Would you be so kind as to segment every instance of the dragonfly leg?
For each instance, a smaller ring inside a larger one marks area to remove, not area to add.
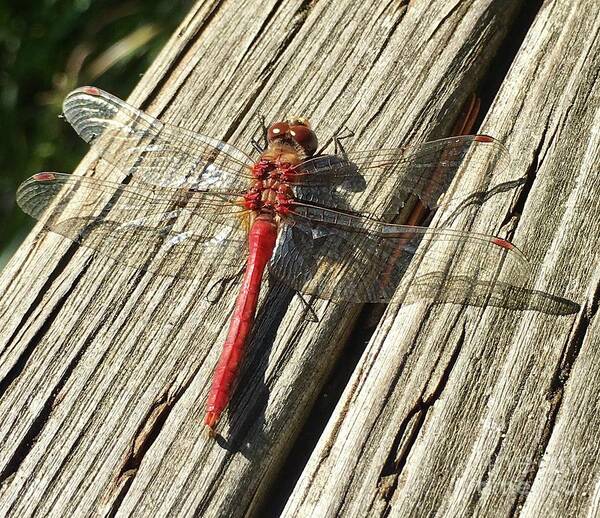
[[[268,127],[266,123],[266,119],[264,115],[260,113],[259,117],[259,121],[260,121],[263,140],[265,147],[267,146],[268,142]]]
[[[334,148],[335,154],[346,154],[342,144],[343,140],[353,137],[355,135],[354,131],[347,127],[348,126],[344,126],[333,136]]]
[[[207,291],[206,300],[211,303],[214,303],[220,299],[225,288],[229,283],[237,281],[242,275],[246,266],[242,266],[237,272],[231,275],[224,277],[218,279],[211,284]]]
[[[259,153],[262,153],[265,149],[258,141],[257,139],[253,138],[251,140],[251,144],[255,150]]]
[[[317,315],[312,306],[312,301],[315,299],[312,295],[310,301],[307,301],[301,292],[297,291],[296,290],[296,294],[302,303],[305,309],[303,316],[304,319],[309,322],[319,322],[319,319]]]
[[[260,127],[261,133],[261,138],[262,142],[255,138],[252,139],[251,142],[252,145],[257,152],[261,153],[267,148],[268,144],[268,137],[267,139],[268,132],[268,128],[266,124],[266,120],[265,115],[259,114]]]
[[[334,145],[334,154],[346,154],[342,144],[342,141],[355,135],[354,131],[350,129],[346,126],[344,126],[337,130],[330,139],[328,139],[321,149],[318,150],[316,154],[317,156],[323,154],[325,150],[332,141]]]

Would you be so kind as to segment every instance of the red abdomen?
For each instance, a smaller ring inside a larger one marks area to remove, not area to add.
[[[262,214],[257,217],[252,226],[249,235],[249,252],[248,261],[242,284],[237,298],[228,333],[222,352],[213,376],[213,380],[207,401],[205,423],[209,428],[213,429],[229,400],[232,384],[237,374],[240,362],[243,356],[244,348],[254,320],[263,275],[266,265],[271,257],[275,246],[277,231],[275,222],[270,214]]]

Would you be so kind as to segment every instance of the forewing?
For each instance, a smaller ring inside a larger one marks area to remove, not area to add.
[[[91,178],[58,173],[41,173],[26,180],[18,189],[17,202],[24,211],[37,219],[42,220],[47,228],[72,240],[126,265],[163,275],[190,278],[206,273],[213,266],[225,275],[236,272],[243,264],[246,248],[244,211],[235,198],[224,200],[229,195],[185,191],[141,184],[119,184]]]
[[[470,135],[437,140],[411,147],[349,152],[343,155],[327,155],[315,157],[300,164],[292,181],[298,199],[309,202],[324,200],[327,205],[344,210],[381,217],[387,214],[397,214],[411,195],[416,195],[427,207],[434,208],[448,201],[442,199],[461,168],[475,172],[486,187],[494,170],[508,167],[510,160],[508,152],[502,144],[491,137],[480,135]],[[373,205],[373,194],[384,192],[385,206]]]
[[[92,148],[99,156],[135,178],[154,185],[203,189],[235,190],[242,191],[247,189],[251,176],[248,168],[252,166],[252,161],[246,154],[234,147],[221,141],[181,128],[166,124],[110,94],[94,87],[84,87],[73,91],[66,98],[63,105],[64,115],[76,131]]]

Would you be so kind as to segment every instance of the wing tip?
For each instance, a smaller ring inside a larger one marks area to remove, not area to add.
[[[92,86],[83,86],[70,91],[65,97],[63,103],[63,114],[68,120],[69,118],[70,102],[77,102],[77,99],[82,95],[88,95],[94,97],[100,97],[106,94],[102,90],[96,87]]]
[[[71,97],[71,96],[82,93],[87,94],[93,96],[99,96],[103,93],[102,92],[99,88],[92,86],[84,86],[77,88],[70,92],[67,96],[67,97]]]
[[[478,135],[474,135],[473,140],[477,142],[481,142],[488,143],[499,142],[495,138],[489,135],[485,134],[476,134]]]
[[[530,262],[528,257],[515,245],[511,242],[499,237],[495,237],[492,241],[494,244],[504,249],[513,253],[513,256],[518,258],[520,264],[527,270],[528,270],[530,266]]]
[[[56,174],[52,172],[39,172],[41,173],[34,174],[32,177],[33,180],[37,182],[45,182],[52,181],[56,180]]]
[[[514,249],[515,247],[512,243],[502,238],[496,237],[493,239],[493,243],[503,248],[510,250]]]
[[[39,214],[37,208],[32,202],[40,193],[49,190],[46,186],[39,184],[50,184],[57,179],[57,173],[51,172],[40,172],[29,177],[18,186],[15,197],[18,206],[27,214],[39,220]]]

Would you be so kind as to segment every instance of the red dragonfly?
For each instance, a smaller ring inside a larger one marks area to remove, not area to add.
[[[471,270],[489,276],[508,260],[523,267],[528,261],[514,245],[499,237],[456,230],[387,223],[413,195],[429,208],[436,208],[460,166],[507,167],[507,150],[492,137],[476,135],[447,138],[410,147],[326,154],[317,153],[317,138],[306,120],[297,118],[274,123],[265,130],[266,145],[256,160],[225,142],[164,123],[95,87],[81,87],[68,95],[63,106],[65,118],[102,159],[128,173],[127,183],[115,183],[96,178],[46,172],[34,175],[20,186],[16,197],[23,211],[43,221],[47,228],[129,266],[165,275],[187,278],[206,275],[211,268],[224,275],[246,268],[227,336],[214,376],[206,407],[205,423],[212,431],[228,403],[231,389],[255,315],[263,274],[268,263],[270,274],[299,292],[326,299],[358,303],[390,301],[417,250],[425,249],[426,263],[443,268],[459,247]],[[373,191],[388,193],[384,204],[373,203]]]

